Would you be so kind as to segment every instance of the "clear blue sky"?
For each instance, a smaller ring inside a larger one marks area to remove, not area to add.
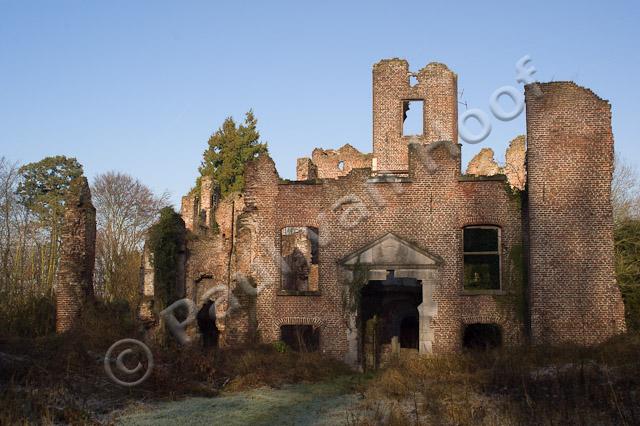
[[[488,111],[488,97],[498,86],[516,85],[514,64],[522,55],[531,54],[540,81],[573,80],[592,89],[613,104],[613,125],[617,151],[638,164],[639,105],[640,93],[639,77],[640,7],[637,1],[586,2],[536,1],[523,2],[333,1],[180,2],[142,1],[60,1],[0,0],[0,155],[14,161],[31,162],[56,153],[79,158],[89,178],[111,169],[130,173],[158,191],[169,190],[175,204],[193,183],[206,141],[228,114],[240,119],[246,110],[253,108],[259,120],[259,128],[283,177],[294,178],[296,158],[309,155],[313,147],[336,148],[347,142],[364,151],[371,151],[371,66],[381,58],[407,58],[413,71],[432,61],[444,62],[459,75],[459,88],[467,105]],[[482,147],[491,146],[501,158],[509,139],[524,132],[524,116],[508,123],[493,120],[493,133],[483,144],[462,146],[465,163]]]

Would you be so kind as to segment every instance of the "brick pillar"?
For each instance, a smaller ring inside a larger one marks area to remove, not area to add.
[[[213,225],[215,210],[218,204],[220,197],[220,187],[218,182],[211,177],[206,176],[201,178],[200,207],[200,218],[201,220],[200,225],[208,229]]]
[[[318,178],[318,170],[317,166],[313,163],[311,159],[306,157],[297,159],[296,176],[296,180],[300,181],[307,180],[312,180]]]
[[[64,220],[61,236],[60,260],[56,280],[56,332],[61,333],[69,330],[75,325],[85,303],[93,297],[93,277],[95,262],[96,212],[91,200],[91,194],[86,177],[80,177],[72,181],[66,200]]]
[[[195,226],[197,222],[198,200],[196,196],[192,194],[182,196],[181,205],[181,216],[185,223],[186,228],[190,231],[195,232]]]

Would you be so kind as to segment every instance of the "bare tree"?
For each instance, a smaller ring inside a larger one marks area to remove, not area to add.
[[[619,222],[631,218],[636,218],[640,217],[640,182],[637,171],[631,163],[623,159],[616,154],[613,174],[611,199],[613,207],[614,217],[614,221]]]
[[[95,177],[92,188],[92,197],[97,213],[96,283],[98,293],[109,299],[126,299],[132,304],[136,303],[138,295],[138,274],[142,249],[147,229],[156,221],[160,209],[168,205],[168,193],[156,196],[151,189],[130,175],[116,172],[108,172]]]
[[[9,285],[11,278],[13,254],[12,249],[15,237],[15,215],[18,204],[15,195],[15,191],[18,179],[18,166],[9,162],[3,157],[0,160],[0,253],[2,281],[5,288]]]

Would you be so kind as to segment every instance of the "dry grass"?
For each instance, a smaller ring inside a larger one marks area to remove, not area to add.
[[[33,339],[17,338],[0,338],[0,424],[89,424],[113,421],[113,411],[139,401],[173,400],[189,396],[215,396],[222,390],[234,391],[262,386],[278,387],[286,383],[311,382],[329,379],[350,372],[344,364],[322,357],[318,354],[300,354],[289,351],[282,353],[269,345],[206,352],[197,346],[179,347],[174,344],[167,347],[151,346],[155,361],[154,373],[142,384],[134,388],[123,388],[111,382],[103,370],[103,357],[108,347],[118,339],[136,337],[136,331],[127,313],[113,307],[97,305],[85,313],[80,328],[61,336],[52,336]]]
[[[527,348],[431,357],[406,356],[373,376],[360,375],[356,392],[365,396],[348,416],[348,424],[367,425],[439,424],[443,425],[548,424],[640,424],[640,335],[629,334],[592,349],[573,347],[549,348]],[[279,387],[286,383],[326,381],[352,373],[342,363],[324,358],[318,354],[302,354],[289,351],[281,352],[269,345],[206,352],[197,347],[152,347],[157,366],[148,381],[131,390],[114,385],[103,372],[102,359],[107,348],[118,339],[136,336],[133,323],[117,308],[98,305],[83,317],[82,327],[67,335],[30,339],[0,339],[0,424],[51,423],[86,424],[113,421],[113,411],[135,402],[179,399],[188,396],[216,396],[219,392],[252,389],[263,386]]]
[[[365,418],[358,419],[354,424],[432,424],[453,425],[590,424],[640,424],[640,335],[626,335],[595,348],[564,347],[556,348],[526,348],[425,358],[405,356],[372,379],[364,392],[369,403],[382,401],[401,412],[376,418],[375,410]]]

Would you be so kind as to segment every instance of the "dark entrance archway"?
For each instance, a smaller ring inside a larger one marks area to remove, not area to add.
[[[396,338],[401,348],[409,348],[418,349],[419,335],[418,307],[422,302],[422,285],[420,281],[414,278],[395,278],[393,270],[389,270],[386,280],[371,280],[361,291],[360,318],[362,341],[363,364],[364,369],[378,368],[382,352],[391,350],[392,339]]]
[[[202,337],[203,348],[213,348],[218,347],[219,331],[216,325],[215,310],[215,303],[209,299],[201,308],[198,312],[196,317],[199,331]]]
[[[399,340],[401,348],[407,348],[418,349],[419,337],[419,323],[417,314],[405,317],[401,322],[400,327],[400,333]]]

